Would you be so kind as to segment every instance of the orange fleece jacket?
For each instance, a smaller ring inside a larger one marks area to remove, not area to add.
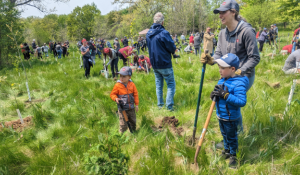
[[[137,89],[134,83],[130,80],[127,85],[127,89],[124,84],[123,84],[119,81],[116,83],[110,95],[111,99],[114,101],[115,101],[117,97],[118,99],[118,95],[128,95],[129,98],[129,94],[133,94],[134,100],[135,105],[138,106],[139,102],[138,93]]]

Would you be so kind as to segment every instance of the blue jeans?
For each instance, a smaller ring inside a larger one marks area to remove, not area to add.
[[[169,68],[165,69],[152,69],[154,70],[156,86],[156,91],[158,103],[156,104],[160,107],[164,106],[163,93],[164,80],[166,81],[167,85],[167,90],[166,105],[167,109],[171,110],[173,109],[174,101],[174,97],[176,89],[175,87],[176,85],[175,81],[174,76],[173,68]]]
[[[62,54],[62,50],[57,50],[58,56],[59,60],[60,59]]]
[[[238,132],[237,134],[239,124],[240,122],[241,116],[240,118],[234,121],[227,121],[219,120],[219,124],[220,130],[222,134],[223,137],[224,149],[226,149],[230,150],[230,154],[235,155],[238,150]]]
[[[297,42],[293,42],[292,52],[290,53],[293,53],[295,51],[296,43]]]
[[[44,52],[45,56],[48,57],[48,52]]]
[[[100,60],[101,58],[101,50],[100,52],[98,49],[97,54]]]

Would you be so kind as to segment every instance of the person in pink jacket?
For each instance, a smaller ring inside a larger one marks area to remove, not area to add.
[[[190,41],[190,43],[194,44],[194,37],[192,33],[189,39]]]
[[[126,46],[128,47],[121,48],[118,52],[118,56],[121,57],[119,58],[123,60],[123,65],[126,66],[127,64],[127,58],[133,54],[136,55],[136,51],[138,51],[131,46]]]

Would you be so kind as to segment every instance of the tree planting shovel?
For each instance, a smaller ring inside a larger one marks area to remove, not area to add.
[[[197,104],[196,112],[195,117],[193,132],[192,141],[192,145],[194,145],[195,138],[197,126],[197,123],[199,110],[201,98],[202,90],[204,79],[205,72],[206,68],[206,62],[204,65],[203,63],[202,72],[200,84],[198,97]],[[206,54],[208,54],[208,50],[206,48],[205,53]]]
[[[196,151],[194,159],[194,163],[198,168],[197,158],[201,148],[202,144],[204,140],[205,135],[208,127],[208,125],[210,121],[212,114],[214,108],[216,103],[216,96],[215,98],[214,96],[213,101],[210,108],[206,121],[202,131],[201,136],[200,136],[198,145]]]

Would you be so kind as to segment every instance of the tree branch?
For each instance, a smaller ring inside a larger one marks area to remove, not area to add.
[[[15,5],[15,6],[26,5],[24,4],[28,5],[26,4],[33,1],[31,0],[29,0],[22,3],[16,4]]]

